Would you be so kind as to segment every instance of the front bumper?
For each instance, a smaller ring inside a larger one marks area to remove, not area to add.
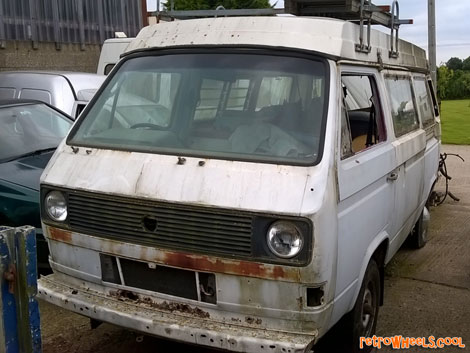
[[[317,332],[308,335],[290,332],[283,332],[250,327],[212,320],[207,314],[199,310],[187,310],[188,312],[177,312],[160,308],[156,308],[149,303],[121,300],[89,289],[83,290],[65,285],[53,274],[40,279],[38,285],[38,297],[53,304],[97,320],[110,323],[143,333],[179,341],[238,352],[298,353],[303,352],[309,352],[317,336]]]

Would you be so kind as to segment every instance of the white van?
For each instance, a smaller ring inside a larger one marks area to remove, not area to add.
[[[103,82],[106,76],[91,73],[77,72],[47,71],[9,71],[7,72],[0,72],[0,99],[8,100],[11,99],[27,99],[38,100],[52,105],[76,119]]]
[[[120,59],[121,54],[125,52],[129,44],[134,38],[113,38],[105,40],[102,47],[98,64],[97,70],[97,74],[104,75],[108,75],[110,72]]]
[[[89,317],[151,335],[239,352],[307,352],[342,317],[346,322],[345,351],[359,352],[359,337],[374,335],[379,307],[383,300],[384,267],[411,233],[416,247],[425,245],[428,214],[425,205],[436,178],[440,143],[439,116],[424,50],[399,40],[399,55],[389,55],[390,35],[372,30],[370,54],[355,50],[360,26],[336,19],[296,17],[241,17],[186,20],[150,26],[142,30],[56,152],[42,177],[41,192],[43,231],[48,240],[54,274],[40,279],[39,296],[49,302]]]

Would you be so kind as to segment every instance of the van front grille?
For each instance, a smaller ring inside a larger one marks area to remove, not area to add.
[[[244,214],[234,213],[225,210],[133,199],[80,192],[70,192],[68,196],[68,214],[71,230],[96,236],[150,246],[215,254],[239,256],[252,256],[252,216]]]

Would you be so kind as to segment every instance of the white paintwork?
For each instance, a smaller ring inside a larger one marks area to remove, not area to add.
[[[259,211],[267,210],[294,215],[300,215],[307,177],[305,168],[219,160],[206,160],[205,167],[199,167],[198,163],[202,158],[187,158],[185,165],[177,165],[177,157],[132,152],[123,157],[123,152],[118,151],[93,149],[89,155],[82,147],[77,154],[73,153],[71,147],[62,145],[55,162],[63,167],[53,169],[42,176],[46,183],[56,185],[66,185],[70,188],[124,195],[139,198],[145,198],[194,204]],[[325,189],[324,181],[320,177],[313,185],[318,196],[317,205],[311,205],[317,209]],[[311,175],[319,174],[316,168],[311,168]],[[273,191],[272,185],[278,186]],[[270,180],[269,184],[263,181]]]
[[[243,321],[248,314],[261,319],[267,336],[274,335],[273,342],[279,342],[277,332],[284,331],[289,338],[303,332],[307,337],[297,349],[304,351],[354,306],[368,262],[383,241],[388,245],[385,262],[389,261],[417,220],[436,177],[439,141],[434,137],[427,140],[425,131],[421,128],[399,138],[395,137],[383,72],[378,70],[376,49],[380,49],[387,65],[426,69],[424,51],[408,43],[400,41],[400,59],[388,59],[388,36],[373,30],[372,45],[375,49],[370,55],[355,53],[357,26],[341,21],[325,19],[268,17],[264,18],[225,18],[182,21],[146,27],[129,46],[128,50],[158,47],[209,45],[258,45],[300,49],[329,55],[330,83],[328,114],[323,158],[317,166],[304,167],[196,158],[186,158],[185,165],[178,165],[176,156],[117,151],[81,147],[77,152],[62,142],[42,176],[42,184],[142,199],[148,199],[281,215],[302,216],[312,220],[314,227],[313,257],[310,265],[300,268],[297,280],[274,280],[249,276],[241,276],[215,271],[220,300],[216,306],[136,289],[131,290],[158,302],[164,300],[198,306],[210,312],[213,326],[220,322],[241,319],[239,327],[248,328]],[[49,238],[53,270],[60,275],[51,280],[40,281],[40,290],[48,292],[44,299],[71,310],[95,306],[97,311],[83,313],[98,320],[111,321],[132,329],[190,342],[211,345],[206,341],[196,341],[183,332],[194,330],[194,320],[190,323],[180,318],[170,327],[165,314],[160,313],[150,331],[144,327],[156,317],[148,309],[116,304],[109,294],[111,290],[128,288],[116,285],[103,284],[100,278],[99,252],[104,251],[118,256],[164,264],[164,250],[104,239],[74,232],[67,243]],[[387,140],[344,160],[340,160],[341,75],[343,71],[373,75],[377,83],[387,131]],[[232,350],[260,351],[261,338],[225,326],[219,330],[224,334],[231,330],[238,348],[223,346]],[[306,307],[305,288],[319,286],[324,288],[324,303],[317,307]],[[65,287],[78,288],[80,294],[73,308]],[[220,338],[215,331],[205,326],[209,320],[197,324],[208,337]],[[399,174],[396,181],[386,180],[393,171]],[[51,238],[51,230],[46,226],[44,236]],[[173,336],[162,328],[177,329]],[[92,289],[86,294],[81,293],[84,287]],[[202,167],[198,164],[202,159],[206,163]]]
[[[388,53],[390,49],[390,35],[376,30],[371,30],[371,42],[372,50],[370,54],[358,53],[355,49],[359,36],[359,26],[352,23],[334,19],[308,17],[232,17],[230,18],[213,18],[189,20],[156,24],[143,28],[134,40],[127,46],[126,53],[137,49],[166,47],[171,46],[226,45],[240,46],[245,45],[266,46],[288,48],[312,51],[339,58],[377,63],[377,53],[380,52],[384,63],[390,65],[415,67],[426,70],[427,66],[426,51],[404,40],[399,41],[400,58],[390,58]]]

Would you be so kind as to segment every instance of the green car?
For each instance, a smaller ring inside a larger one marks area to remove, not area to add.
[[[25,225],[30,225],[36,227],[38,256],[38,268],[43,270],[49,268],[48,259],[48,246],[42,234],[39,205],[39,185],[40,177],[43,171],[58,145],[65,136],[72,125],[72,119],[62,112],[43,102],[27,100],[0,101],[0,225],[15,227]]]

